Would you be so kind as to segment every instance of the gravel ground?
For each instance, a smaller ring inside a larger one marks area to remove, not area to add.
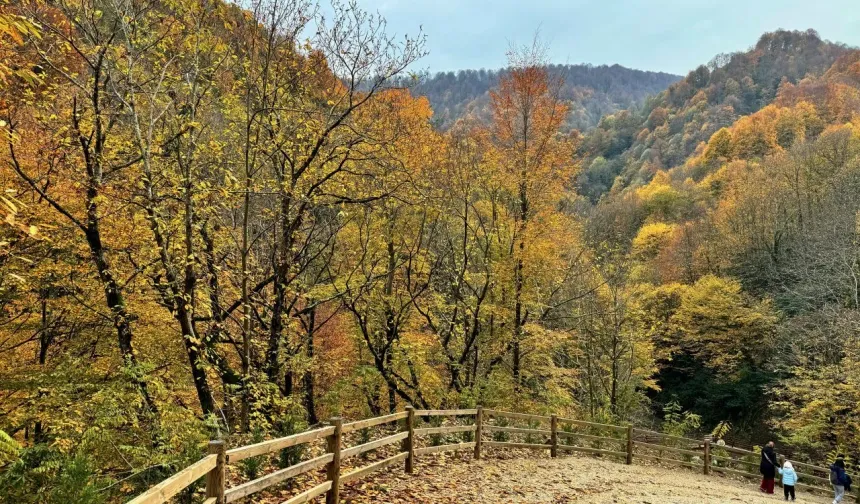
[[[464,503],[495,503],[548,504],[564,503],[603,504],[629,503],[642,504],[760,504],[782,502],[781,488],[776,495],[762,495],[758,491],[756,482],[736,480],[719,476],[706,477],[691,470],[641,465],[627,465],[598,459],[573,456],[552,460],[548,458],[489,458],[479,461],[470,461],[467,455],[419,458],[415,475],[407,476],[399,468],[347,487],[342,494],[344,502],[354,504],[372,503],[387,504],[422,503],[433,504]],[[798,502],[823,504],[832,501],[824,496],[814,496],[806,492],[798,492]]]

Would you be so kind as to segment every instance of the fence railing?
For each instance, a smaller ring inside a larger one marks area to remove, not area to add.
[[[474,459],[480,459],[486,448],[503,448],[547,450],[554,459],[561,452],[573,452],[623,459],[626,464],[633,464],[635,459],[674,464],[701,470],[706,476],[714,472],[757,479],[758,453],[743,449],[712,444],[709,438],[698,440],[625,426],[598,423],[559,417],[508,412],[488,409],[420,410],[407,406],[405,411],[368,419],[346,423],[340,418],[332,418],[325,427],[227,450],[222,440],[210,441],[208,455],[134,498],[127,504],[163,504],[205,476],[206,480],[205,504],[229,504],[295,477],[325,468],[325,480],[281,503],[286,504],[305,503],[325,494],[326,504],[339,504],[341,486],[402,462],[407,473],[413,473],[417,456],[448,451],[472,450]],[[268,455],[319,440],[325,440],[325,453],[229,488],[226,476],[227,466],[249,458]],[[827,468],[793,461],[803,482],[797,484],[798,489],[825,490],[830,488]],[[396,444],[400,445],[394,454],[341,474],[346,460]],[[369,428],[389,426],[397,421],[396,432],[374,440],[365,440],[352,446],[345,446],[344,435],[352,433],[366,433]],[[464,438],[458,442],[449,442],[455,434]],[[420,421],[430,425],[415,428]],[[456,423],[458,419],[469,423]]]

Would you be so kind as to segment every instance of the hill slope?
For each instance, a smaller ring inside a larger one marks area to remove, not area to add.
[[[611,188],[616,181],[623,186],[648,182],[658,170],[680,165],[717,131],[732,124],[741,117],[756,112],[775,100],[780,86],[797,83],[806,77],[823,75],[839,57],[852,50],[844,45],[823,40],[814,30],[801,31],[779,31],[764,34],[750,51],[719,55],[706,65],[702,65],[646,103],[641,109],[623,111],[602,118],[597,128],[588,135],[582,147],[587,157],[581,185],[585,194],[595,199]]]
[[[647,97],[661,92],[682,78],[673,74],[635,70],[616,65],[550,65],[551,72],[564,76],[565,85],[561,95],[572,103],[568,127],[584,130],[596,126],[601,117],[619,110],[641,106]],[[489,114],[489,90],[497,85],[500,77],[506,74],[506,70],[486,70],[482,69],[438,73],[421,81],[413,90],[413,94],[427,96],[434,111],[434,119],[438,127],[446,130],[459,118],[470,115],[486,119]]]
[[[658,346],[657,389],[648,393],[653,405],[670,405],[701,415],[703,426],[728,421],[756,439],[770,434],[773,425],[795,449],[820,457],[851,436],[845,427],[856,414],[856,400],[840,393],[839,402],[828,402],[834,388],[856,383],[860,306],[856,281],[860,246],[857,240],[860,180],[860,51],[821,40],[814,32],[779,32],[765,35],[751,51],[725,58],[712,69],[704,66],[651,101],[641,112],[623,112],[607,117],[584,140],[588,155],[581,188],[599,204],[590,209],[589,241],[614,252],[629,263],[625,278],[645,307],[640,321]],[[769,393],[778,399],[763,407],[762,397]],[[834,342],[840,342],[836,353],[824,352]],[[857,398],[860,390],[847,388]]]

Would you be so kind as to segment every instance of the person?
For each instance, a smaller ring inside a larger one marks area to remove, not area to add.
[[[798,480],[798,476],[791,463],[792,462],[786,460],[782,468],[779,469],[779,474],[782,475],[782,481],[784,492],[784,497],[786,501],[790,500],[795,502],[795,485]]]
[[[838,504],[843,500],[846,488],[846,486],[850,485],[850,479],[845,471],[844,454],[838,454],[835,462],[830,467],[830,481],[833,486],[834,492],[834,497],[833,504]]]
[[[762,480],[760,488],[761,493],[773,494],[774,490],[776,471],[776,463],[775,465],[776,455],[774,449],[774,442],[770,441],[761,452],[760,472],[762,475]]]

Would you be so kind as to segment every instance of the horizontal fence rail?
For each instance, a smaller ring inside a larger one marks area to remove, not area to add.
[[[408,405],[404,411],[367,419],[345,423],[339,418],[332,418],[327,426],[288,436],[226,450],[223,440],[211,441],[208,455],[132,499],[128,504],[164,504],[200,479],[206,477],[206,492],[202,504],[229,504],[301,475],[325,470],[325,481],[314,480],[312,487],[286,500],[282,504],[308,503],[325,494],[327,504],[339,504],[341,484],[354,482],[401,462],[407,474],[413,472],[417,456],[444,452],[471,451],[474,459],[480,459],[485,449],[549,450],[551,457],[557,457],[559,452],[573,452],[602,457],[619,458],[631,465],[635,459],[682,466],[700,470],[706,475],[713,473],[758,479],[759,452],[714,444],[709,437],[699,440],[636,428],[559,417],[485,409],[417,410]],[[325,453],[229,488],[226,481],[226,466],[253,457],[268,456],[283,450],[325,440]],[[797,488],[810,491],[830,490],[829,468],[792,460],[800,479]],[[341,474],[344,459],[366,458],[367,453],[375,450],[379,459]],[[363,442],[344,447],[344,435],[359,432]],[[368,428],[380,427],[387,435],[367,441]],[[416,428],[417,421],[430,425]],[[397,448],[392,455],[391,445]]]

